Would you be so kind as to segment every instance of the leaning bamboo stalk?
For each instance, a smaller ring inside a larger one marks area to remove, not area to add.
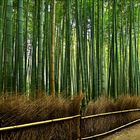
[[[80,118],[82,116],[80,115],[76,115],[74,116],[73,116],[62,118],[55,119],[43,121],[36,122],[25,124],[13,126],[6,127],[0,128],[0,132],[3,131],[11,130],[16,129],[28,127],[41,125],[50,123],[64,121],[71,120],[76,118]]]

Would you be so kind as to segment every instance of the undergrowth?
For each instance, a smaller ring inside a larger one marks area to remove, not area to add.
[[[73,98],[72,100],[60,97],[45,96],[34,100],[28,98],[24,96],[14,96],[0,97],[0,127],[4,127],[28,123],[53,119],[58,118],[66,117],[75,115],[80,114],[80,104],[83,98],[82,94]],[[77,136],[77,129],[78,123],[77,119],[73,119],[75,120],[61,121],[63,122],[53,123],[38,126],[19,129],[12,130],[4,132],[0,132],[1,140],[66,140],[70,139],[72,140],[76,140]],[[130,113],[117,114],[113,115],[96,117],[91,119],[86,119],[81,121],[81,137],[84,137],[105,132],[132,121],[140,118],[140,112],[128,112]],[[87,116],[90,115],[116,111],[123,110],[131,109],[140,108],[140,98],[136,96],[121,96],[114,100],[110,98],[102,96],[96,100],[90,101],[86,108],[82,113],[83,116]]]

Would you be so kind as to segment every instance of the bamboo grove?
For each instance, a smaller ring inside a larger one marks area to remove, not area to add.
[[[86,101],[104,94],[115,97],[121,94],[125,94],[138,95],[140,92],[140,68],[139,64],[140,60],[140,1],[138,0],[1,0],[0,3],[0,94],[8,93],[11,94],[17,93],[30,95],[36,97],[38,93],[44,92],[48,94],[71,96],[81,92],[85,92],[85,97]]]

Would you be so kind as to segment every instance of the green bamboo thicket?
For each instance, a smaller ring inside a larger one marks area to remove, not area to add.
[[[140,4],[139,0],[64,0],[37,0],[33,1],[29,0],[1,0],[0,5],[0,90],[1,94],[7,93],[12,94],[18,93],[36,97],[46,94],[72,96],[82,92],[85,94],[85,100],[86,102],[101,95],[108,95],[114,97],[127,94],[134,95],[139,95],[140,91],[139,85],[140,81],[140,70],[139,66],[140,58],[139,54],[140,52]]]

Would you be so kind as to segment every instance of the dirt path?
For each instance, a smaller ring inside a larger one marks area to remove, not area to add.
[[[125,129],[120,130],[122,131],[116,132],[116,133],[111,135],[107,137],[102,139],[103,140],[140,140],[140,123],[138,124],[137,124]]]

